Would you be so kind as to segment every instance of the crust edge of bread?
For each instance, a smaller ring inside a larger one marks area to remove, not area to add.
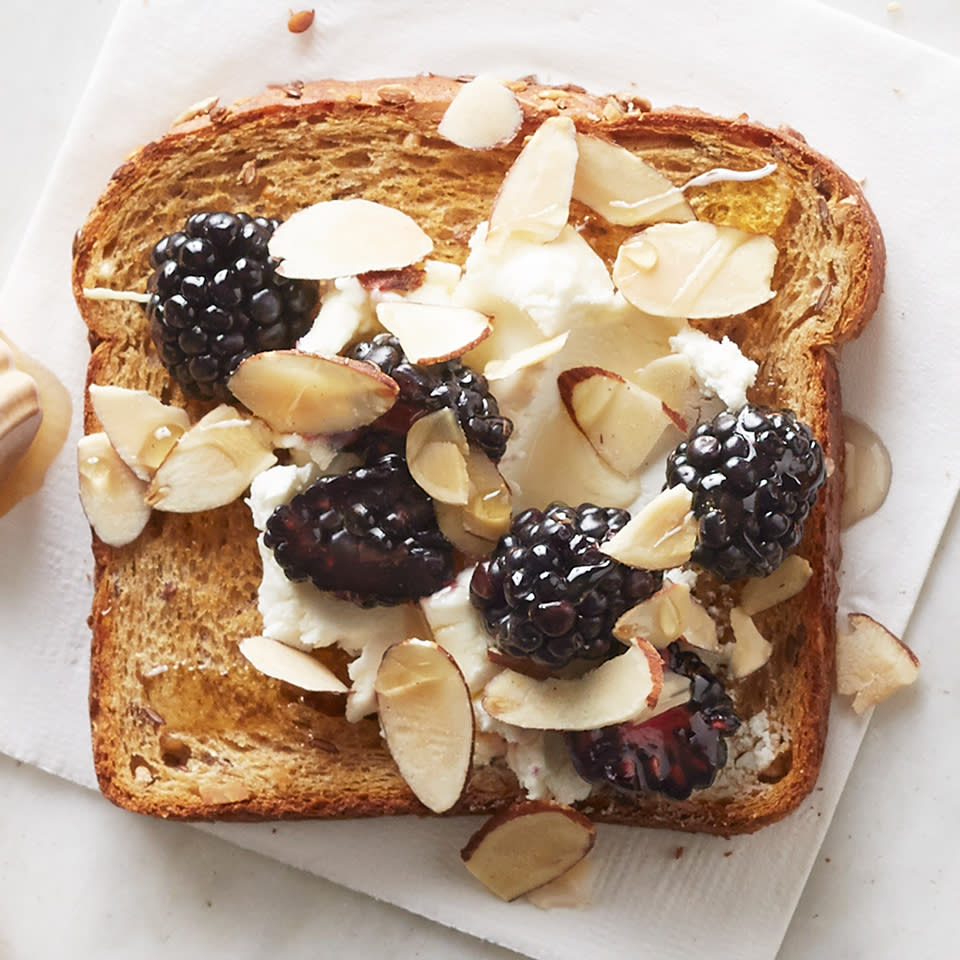
[[[607,795],[583,805],[596,820],[723,834],[750,832],[791,813],[814,788],[824,747],[832,687],[834,613],[838,591],[840,478],[842,473],[841,401],[835,354],[842,344],[859,336],[876,307],[882,290],[885,251],[878,223],[855,181],[807,144],[794,130],[765,128],[742,117],[729,120],[686,109],[628,112],[609,120],[600,116],[607,99],[593,97],[575,88],[567,91],[569,113],[587,129],[615,138],[640,133],[656,135],[660,130],[727,137],[768,150],[779,144],[820,174],[827,189],[857,198],[859,246],[864,258],[859,281],[843,310],[842,325],[820,338],[812,336],[804,344],[821,376],[827,452],[838,466],[836,474],[826,487],[814,517],[821,530],[824,562],[811,585],[817,596],[818,621],[810,632],[816,639],[800,647],[800,669],[806,672],[801,707],[809,719],[798,728],[801,734],[789,775],[757,797],[725,802],[664,802],[656,798],[627,809]],[[82,292],[100,219],[121,203],[140,166],[160,152],[188,147],[192,139],[214,130],[225,132],[265,117],[305,116],[303,111],[322,113],[338,109],[365,110],[435,122],[459,81],[429,76],[350,83],[323,81],[298,86],[295,99],[282,86],[225,109],[225,114],[206,114],[174,127],[169,134],[135,152],[117,171],[77,239],[74,254],[74,291],[95,349],[102,340]],[[94,540],[97,595],[94,606],[91,693],[95,763],[102,792],[114,803],[135,811],[177,819],[214,820],[300,819],[321,816],[375,816],[426,812],[408,791],[402,790],[389,801],[370,802],[369,798],[352,798],[337,805],[325,800],[278,801],[255,797],[235,804],[198,801],[147,803],[124,788],[114,773],[116,760],[110,739],[97,731],[111,642],[106,592],[114,551]],[[540,97],[544,88],[530,82],[517,94],[525,113],[525,131],[556,111],[558,100]],[[469,793],[451,813],[492,811],[498,804],[486,794]],[[85,429],[94,429],[97,422],[86,399]],[[91,361],[87,384],[96,378],[97,364]],[[401,89],[412,94],[409,100],[396,92]],[[380,93],[385,88],[392,90],[386,101]]]

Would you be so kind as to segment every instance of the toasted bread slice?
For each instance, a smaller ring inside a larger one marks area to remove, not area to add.
[[[752,401],[792,409],[810,425],[836,469],[821,492],[798,552],[814,566],[805,591],[755,618],[775,649],[768,665],[735,685],[734,697],[745,723],[731,743],[730,760],[713,786],[680,803],[652,795],[633,801],[600,792],[581,805],[596,820],[727,834],[752,831],[789,813],[815,784],[825,740],[832,678],[842,476],[841,398],[835,358],[840,347],[863,331],[883,286],[884,249],[877,223],[855,182],[793,132],[684,109],[652,110],[637,101],[591,96],[572,86],[549,91],[531,81],[512,84],[524,114],[522,133],[506,146],[474,152],[440,138],[436,128],[460,81],[425,75],[414,79],[294,84],[189,119],[132,154],[116,172],[75,241],[73,284],[92,348],[87,382],[139,388],[200,415],[206,407],[185,400],[158,360],[140,304],[88,299],[84,287],[144,290],[150,246],[198,210],[235,210],[283,218],[320,199],[361,197],[401,208],[434,239],[436,258],[464,263],[470,234],[489,208],[524,139],[547,117],[562,112],[584,131],[625,145],[679,185],[711,168],[753,169],[775,162],[776,172],[752,183],[725,182],[689,189],[686,196],[700,219],[771,235],[779,251],[771,301],[738,316],[694,324],[714,336],[727,335],[761,365]],[[200,514],[154,514],[142,536],[128,546],[111,548],[94,538],[95,586],[90,704],[96,769],[104,795],[130,810],[177,819],[242,819],[365,816],[425,812],[398,774],[372,718],[348,724],[336,696],[303,694],[256,672],[237,651],[238,640],[262,632],[256,601],[261,570],[249,511],[240,501]],[[478,767],[454,813],[493,811],[519,796],[519,785],[505,765]],[[609,264],[634,228],[613,226],[575,202],[571,220]],[[329,664],[345,678],[344,658],[329,652]],[[86,431],[100,429],[88,401]]]

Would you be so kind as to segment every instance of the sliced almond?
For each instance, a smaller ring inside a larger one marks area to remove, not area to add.
[[[20,370],[9,368],[0,370],[0,478],[5,478],[26,453],[40,429],[43,417],[39,394],[36,383],[30,375]]]
[[[744,677],[756,671],[767,663],[772,652],[772,645],[763,637],[750,616],[739,607],[733,607],[730,611],[730,624],[736,642],[730,657],[730,667],[732,675],[736,679]]]
[[[658,649],[665,649],[669,644],[682,637],[690,644],[711,651],[719,650],[719,644],[716,625],[705,608],[693,597],[688,584],[668,582],[652,596],[624,613],[617,621],[612,631],[615,638],[627,643],[641,636]]]
[[[790,554],[772,574],[762,578],[752,578],[747,581],[742,590],[739,606],[746,615],[753,615],[776,605],[800,593],[806,585],[812,574],[812,568],[808,561],[795,554]]]
[[[636,386],[659,398],[666,408],[684,417],[695,403],[701,400],[701,394],[694,374],[693,365],[689,357],[680,353],[672,353],[665,356],[657,358],[635,372],[631,380]]]
[[[698,523],[692,512],[692,494],[681,484],[660,493],[610,539],[599,546],[602,552],[627,565],[653,570],[677,567],[689,560],[696,542]]]
[[[394,208],[363,199],[326,200],[297,211],[278,227],[269,240],[269,253],[282,261],[277,271],[284,277],[320,280],[329,280],[375,271],[401,268],[420,261],[433,250],[432,240],[408,215]]]
[[[585,134],[577,134],[579,156],[572,196],[590,207],[612,224],[636,225],[658,222],[695,220],[695,213],[685,199],[682,190],[672,184],[670,180],[628,149],[606,140]]]
[[[322,356],[290,350],[260,353],[245,359],[228,381],[229,390],[252,412],[278,433],[331,434],[349,431],[370,423],[392,407],[398,393],[397,384],[371,364],[337,356]]]
[[[582,860],[592,848],[595,840],[595,830],[588,818],[571,808],[540,801],[527,801],[512,806],[496,814],[475,833],[460,853],[466,867],[477,879],[502,900],[510,901],[555,880]]]
[[[466,455],[468,451],[468,444],[455,412],[448,406],[417,419],[410,427],[406,439],[406,459],[412,477],[425,492],[441,503],[463,505],[467,503],[469,495],[469,484]]]
[[[506,175],[494,203],[489,222],[488,243],[503,243],[510,236],[519,236],[541,243],[556,239],[567,222],[577,160],[576,129],[569,117],[551,117],[544,121],[525,146]]]
[[[467,454],[468,496],[462,518],[466,531],[478,537],[495,541],[508,532],[512,515],[512,498],[510,489],[497,467],[483,451],[471,446]]]
[[[641,718],[641,722],[645,719],[653,717],[679,706],[686,704],[691,699],[691,682],[689,678],[664,668],[663,685],[660,696],[655,706]]]
[[[493,718],[527,729],[554,730],[589,730],[621,722],[637,717],[656,703],[662,688],[662,661],[655,648],[643,639],[631,643],[627,651],[575,679],[548,678],[541,680],[506,668],[487,684],[482,695],[482,706]]]
[[[477,346],[491,334],[492,327],[488,317],[483,313],[464,307],[401,301],[386,301],[376,305],[377,318],[385,329],[397,337],[407,357],[414,363],[430,365],[458,357]]]
[[[838,630],[836,654],[837,689],[840,694],[853,695],[852,707],[856,713],[861,714],[899,689],[915,682],[919,669],[919,660],[907,646],[881,624],[865,614],[850,614],[847,629]]]
[[[150,518],[152,508],[144,502],[147,484],[141,480],[122,462],[104,431],[81,437],[77,449],[80,500],[85,514],[96,535],[106,544],[117,547],[130,543],[138,537]]]
[[[497,79],[489,75],[480,75],[462,86],[447,108],[438,127],[438,133],[446,139],[467,149],[482,150],[509,143],[519,131],[523,118],[523,113],[513,92]]]
[[[174,445],[190,425],[189,417],[185,409],[165,404],[144,390],[127,389],[112,385],[102,386],[94,384],[88,389],[94,412],[121,459],[140,479],[149,480]]]
[[[434,502],[434,509],[439,530],[448,541],[458,550],[470,558],[478,559],[488,556],[496,546],[496,539],[489,539],[469,532],[465,525],[465,506]]]
[[[346,693],[348,689],[338,677],[322,663],[307,653],[265,636],[251,636],[240,641],[239,648],[242,655],[261,673],[307,691],[315,692]]]
[[[515,351],[506,358],[489,360],[484,369],[484,375],[488,381],[495,381],[504,379],[525,368],[540,364],[562,350],[566,343],[569,336],[569,330],[547,340],[536,343],[528,347]]]
[[[376,676],[375,689],[381,726],[391,754],[408,786],[427,808],[438,814],[450,809],[462,795],[471,766],[474,735],[474,712],[467,685],[453,658],[434,642],[410,639],[391,646],[384,655]]]
[[[664,412],[661,400],[630,383],[616,373],[596,367],[582,366],[563,371],[557,379],[560,396],[570,417],[604,461],[624,476],[631,476],[644,464],[657,442],[672,422]]]
[[[770,237],[699,221],[678,224],[660,223],[648,228],[622,244],[614,266],[613,281],[627,300],[645,312],[660,317],[683,318],[704,318],[725,317],[744,312],[774,297],[770,286],[778,250]]]
[[[263,423],[252,419],[231,419],[209,424],[199,422],[184,433],[157,470],[147,488],[146,503],[161,511],[183,513],[197,512],[223,506],[238,498],[256,476],[278,462],[270,443],[271,435]]]
[[[219,423],[232,420],[242,420],[246,418],[243,412],[237,407],[227,404],[220,404],[209,411],[193,425],[197,427],[207,427]]]

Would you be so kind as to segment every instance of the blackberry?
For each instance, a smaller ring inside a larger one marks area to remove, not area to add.
[[[497,461],[503,456],[513,425],[509,419],[500,415],[497,401],[490,391],[487,379],[456,359],[432,365],[419,365],[410,362],[396,337],[384,332],[353,346],[347,355],[352,358],[372,363],[397,382],[399,389],[397,402],[378,425],[403,433],[418,416],[446,407],[454,409],[467,438],[481,448],[492,460]]]
[[[292,347],[307,330],[318,298],[318,285],[313,281],[289,280],[274,273],[279,261],[268,256],[267,243],[280,221],[241,213],[216,212],[194,214],[187,219],[184,229],[162,238],[150,252],[149,261],[154,270],[147,284],[151,295],[147,307],[151,335],[164,366],[188,396],[203,399],[232,400],[226,381],[244,358],[258,352]]]
[[[692,560],[727,582],[745,576],[764,576],[772,573],[802,538],[804,522],[826,477],[823,453],[808,426],[798,421],[792,410],[775,411],[748,404],[736,414],[725,412],[698,427],[667,459],[667,486],[685,485],[693,494],[693,513],[699,520],[699,530]]]
[[[432,594],[454,577],[453,549],[438,530],[431,500],[412,479],[402,456],[389,452],[343,474],[322,477],[290,502],[277,508],[267,522],[264,540],[290,581],[310,580],[319,588],[363,607],[398,604]]]
[[[623,612],[655,593],[662,583],[662,573],[627,567],[601,552],[598,546],[626,524],[631,516],[626,510],[584,504],[575,509],[556,502],[543,511],[530,508],[514,518],[509,533],[502,537],[491,557],[477,565],[471,580],[471,599],[501,652],[557,670],[576,658],[604,661],[625,650],[612,636],[611,629]]]
[[[728,758],[726,740],[740,725],[731,701],[720,682],[694,653],[681,650],[676,641],[668,649],[668,664],[671,670],[690,678],[690,700],[684,705],[672,708],[642,723],[624,723],[589,731],[567,732],[565,738],[575,769],[587,782],[612,786],[619,791],[634,795],[649,791],[661,793],[678,800],[688,799],[693,790],[709,786]]]

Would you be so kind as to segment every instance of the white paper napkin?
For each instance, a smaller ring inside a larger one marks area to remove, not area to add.
[[[128,1],[121,9],[0,302],[0,325],[20,345],[58,373],[80,403],[88,347],[69,289],[70,239],[112,171],[132,147],[159,134],[184,106],[215,93],[228,100],[289,79],[491,71],[507,77],[535,73],[548,82],[573,81],[598,91],[634,88],[659,106],[682,103],[729,115],[744,110],[769,125],[785,121],[866,183],[867,194],[885,230],[889,259],[886,297],[866,336],[843,357],[846,408],[879,430],[895,461],[894,481],[884,511],[851,530],[845,541],[844,602],[903,632],[958,487],[960,426],[951,414],[960,398],[960,359],[953,351],[951,265],[960,262],[960,241],[946,207],[960,158],[960,143],[945,134],[944,116],[960,87],[960,63],[803,0],[761,6],[742,0],[686,0],[657,4],[485,0],[483,4],[332,2],[319,4],[313,30],[295,37],[286,31],[287,6],[248,0],[198,5],[185,0]],[[791,818],[754,836],[729,840],[614,827],[600,828],[596,860],[602,865],[589,908],[545,914],[526,904],[503,905],[478,888],[459,863],[458,851],[477,822],[461,819],[215,826],[214,833],[437,920],[541,958],[648,954],[666,960],[706,948],[713,957],[770,958],[775,954],[854,758],[864,727],[842,705],[833,711],[831,739],[819,787]],[[0,672],[0,750],[81,783],[93,784],[86,711],[90,538],[75,495],[74,445],[79,418],[43,490],[0,521],[3,668]]]

